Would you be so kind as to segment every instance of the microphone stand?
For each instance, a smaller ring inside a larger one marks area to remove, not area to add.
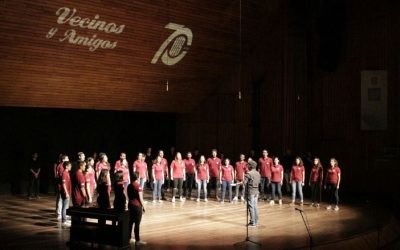
[[[296,208],[294,209],[298,211],[299,211],[300,215],[301,215],[302,219],[307,231],[309,238],[309,249],[311,250],[314,244],[312,236],[311,231],[307,222],[304,216],[303,215],[304,211],[302,209]]]
[[[246,184],[246,188],[245,192],[247,192],[246,199],[246,236],[245,240],[234,244],[234,246],[238,246],[245,245],[249,242],[254,244],[260,247],[261,247],[261,244],[250,239],[249,236],[249,222],[248,224],[249,218],[249,198],[248,200],[249,194],[249,184],[248,180]],[[235,187],[238,188],[238,186]]]

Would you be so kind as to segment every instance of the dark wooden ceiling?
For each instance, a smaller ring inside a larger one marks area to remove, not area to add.
[[[232,77],[238,69],[239,59],[239,0],[200,1],[180,0],[102,1],[98,1],[24,0],[0,1],[0,106],[46,107],[112,110],[175,112],[189,112],[205,98],[213,93],[219,85],[227,81],[232,81]],[[159,59],[156,64],[151,63],[154,55],[173,30],[164,27],[169,23],[175,23],[189,28],[193,35],[191,47],[186,44],[187,53],[176,65],[168,66]],[[92,20],[99,14],[98,20],[125,26],[122,32],[118,34],[72,26],[68,23],[58,24],[56,12],[64,6],[76,10],[75,16]],[[118,43],[114,49],[97,49],[91,52],[88,46],[71,44],[67,40],[61,41],[65,32],[72,29],[80,36],[91,38],[94,34],[100,39]],[[257,9],[257,4],[243,2],[241,7],[251,13],[250,8]],[[53,27],[58,29],[52,38],[45,37]],[[165,89],[168,81],[168,91]]]

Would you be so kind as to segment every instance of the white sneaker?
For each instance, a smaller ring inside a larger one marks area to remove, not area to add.
[[[180,196],[180,201],[183,202],[185,201],[185,199],[181,197]]]
[[[282,205],[282,200],[280,198],[279,202],[279,205]]]
[[[151,201],[154,203],[156,203],[156,200]]]
[[[60,220],[63,218],[61,216],[57,216],[57,220],[61,221]]]
[[[196,202],[200,202],[200,199],[198,198],[197,197]]]
[[[135,239],[131,238],[129,242],[130,244],[135,243]]]
[[[326,207],[327,210],[331,210],[332,208],[332,206],[330,205]]]
[[[239,199],[235,196],[233,199],[233,201],[237,201]]]
[[[157,201],[160,203],[164,202],[160,199]]]
[[[339,207],[337,206],[335,206],[334,209],[334,211],[339,211]]]
[[[206,202],[208,202],[208,199],[206,198],[203,200]]]
[[[136,246],[140,246],[148,244],[147,243],[143,241],[136,241],[135,244]]]
[[[175,203],[175,197],[173,197],[171,202],[174,203]]]
[[[274,205],[275,204],[274,200],[271,200],[269,203],[269,205]]]
[[[244,197],[242,195],[241,200],[241,201],[245,201]]]

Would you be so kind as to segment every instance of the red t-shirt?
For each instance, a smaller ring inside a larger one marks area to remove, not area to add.
[[[264,157],[260,158],[259,159],[259,169],[261,177],[266,177],[271,178],[271,167],[273,166],[273,162],[271,158],[267,157],[268,158],[262,158]]]
[[[61,184],[62,175],[64,171],[63,162],[62,162],[58,164],[56,168],[56,178],[58,178],[58,184],[57,182],[58,190],[61,191],[62,189],[62,182]]]
[[[319,182],[321,181],[322,173],[322,167],[320,168],[316,167],[312,167],[310,177],[310,182],[316,183],[314,182]]]
[[[66,187],[66,191],[67,191],[69,196],[71,197],[72,193],[71,195],[71,181],[69,171],[63,171],[61,179],[63,185],[64,183]],[[62,194],[65,199],[66,195],[66,194],[64,189],[62,187]]]
[[[206,164],[198,164],[197,167],[197,178],[200,180],[207,180],[208,178],[207,173],[209,166],[208,168],[208,164],[204,163]]]
[[[221,167],[221,160],[217,157],[215,158],[209,158],[207,161],[207,163],[209,167],[209,173],[210,177],[218,177],[219,179],[219,174]]]
[[[292,181],[296,181],[301,182],[303,181],[303,178],[304,166],[298,166],[294,165],[293,167],[292,165],[291,177],[292,175]]]
[[[185,166],[185,170],[186,174],[194,174],[195,165],[196,165],[194,160],[192,159],[186,159],[184,160]]]
[[[101,172],[101,170],[106,169],[106,170],[110,170],[109,164],[108,163],[98,162],[96,165],[96,172]]]
[[[223,166],[221,167],[222,181],[231,181],[233,180],[233,176],[232,175],[233,171],[234,171],[232,166],[230,165],[228,166]]]
[[[120,171],[122,171],[123,175],[123,182],[126,183],[129,181],[129,169],[127,167],[123,167],[121,164],[118,168],[118,165],[115,169],[115,172]]]
[[[137,173],[138,173],[139,178],[146,178],[147,164],[145,161],[141,161],[137,160],[134,163],[133,168],[134,166],[134,172]]]
[[[244,174],[248,172],[247,163],[248,162],[242,161],[244,162],[237,161],[235,165],[236,169],[236,177],[235,175],[236,180],[241,181],[243,181]]]
[[[164,166],[161,164],[153,164],[153,167],[152,167],[154,171],[155,179],[158,180],[162,180],[163,178],[162,174],[164,170]]]
[[[83,205],[85,199],[81,191],[82,186],[84,189],[86,181],[86,180],[82,172],[78,170],[75,174],[74,186],[73,193],[73,202],[74,206],[79,206]]]
[[[173,171],[173,178],[183,178],[183,170],[185,169],[185,165],[184,161],[181,161],[180,163],[177,161],[173,160],[170,167]]]
[[[278,164],[271,167],[271,181],[276,183],[280,183],[282,180],[282,175],[284,170],[282,165]]]
[[[129,205],[131,206],[142,207],[142,205],[140,202],[139,193],[143,191],[138,182],[139,181],[136,181],[134,182],[128,186],[128,191]]]
[[[95,185],[95,174],[93,168],[89,168],[91,169],[87,171],[85,175],[86,181],[86,185],[90,186],[89,187],[90,192],[92,196],[94,195]]]
[[[338,176],[341,172],[340,168],[338,166],[333,168],[332,167],[327,170],[327,173],[326,180],[328,184],[337,184],[338,182]]]

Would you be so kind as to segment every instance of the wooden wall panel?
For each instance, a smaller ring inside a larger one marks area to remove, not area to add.
[[[220,72],[228,72],[235,65],[238,51],[238,23],[239,1],[180,1],[176,0],[138,1],[77,1],[41,0],[37,1],[18,0],[14,1],[2,1],[0,7],[0,55],[0,91],[1,97],[0,106],[17,106],[144,111],[188,112],[211,92],[225,79]],[[166,66],[160,61],[154,65],[150,63],[157,50],[172,32],[164,27],[171,22],[189,27],[193,34],[193,41],[185,57],[178,63],[172,66]],[[93,19],[97,13],[102,20],[126,26],[121,34],[106,33],[57,23],[56,11],[63,6],[77,9],[76,15]],[[116,49],[100,49],[90,52],[87,47],[56,41],[62,37],[65,31],[72,28],[80,35],[91,37],[96,34],[98,38],[118,42]],[[52,39],[47,39],[46,35],[52,27],[59,29]],[[167,79],[169,83],[169,91],[165,92]]]

